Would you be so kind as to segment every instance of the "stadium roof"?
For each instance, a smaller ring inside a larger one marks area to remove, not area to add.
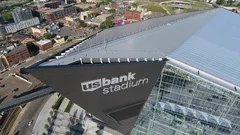
[[[240,27],[240,15],[223,9],[216,9],[217,14],[207,23],[187,40],[178,48],[172,52],[169,56],[170,57],[192,66],[227,81],[239,86],[240,86],[240,37],[239,33]]]
[[[67,65],[79,60],[81,58],[162,58],[167,56],[182,62],[231,83],[240,87],[240,44],[239,30],[240,28],[240,16],[232,12],[219,8],[218,9],[210,10],[206,12],[199,12],[184,14],[170,16],[154,19],[106,30],[98,34],[94,37],[72,48],[57,59],[55,59],[43,63],[39,66]]]

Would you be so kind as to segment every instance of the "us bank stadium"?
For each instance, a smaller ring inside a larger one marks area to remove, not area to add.
[[[107,29],[60,53],[55,56],[26,69],[29,73],[38,78],[60,93],[68,98],[101,120],[108,126],[119,131],[123,134],[140,135],[232,135],[240,135],[240,37],[239,33],[240,27],[240,15],[220,8],[211,10],[175,15],[152,19],[124,26]]]

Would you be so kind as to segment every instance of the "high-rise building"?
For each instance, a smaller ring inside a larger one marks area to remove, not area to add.
[[[32,12],[31,12],[30,8],[24,8],[18,7],[16,8],[12,11],[12,15],[15,23],[16,23],[26,20],[33,18]]]
[[[120,27],[116,27],[102,31],[94,36],[45,61],[27,69],[32,74],[66,97],[83,108],[87,111],[101,120],[108,126],[117,130],[124,134],[141,135],[178,135],[182,134],[195,135],[240,135],[240,61],[239,30],[240,16],[232,12],[220,8],[218,9],[182,14],[148,20]]]

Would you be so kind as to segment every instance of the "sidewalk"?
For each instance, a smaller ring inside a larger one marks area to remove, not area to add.
[[[64,112],[64,111],[68,104],[69,100],[70,99],[65,98],[64,99],[59,108],[58,111],[63,112]]]
[[[16,128],[18,123],[19,123],[22,118],[22,116],[25,112],[27,108],[31,103],[32,102],[29,103],[22,109],[17,118],[12,126],[12,127],[9,133],[10,135],[14,133],[15,132],[15,128]]]
[[[50,113],[49,113],[53,104],[55,104],[55,103],[58,98],[57,93],[56,93],[52,95],[49,99],[44,106],[42,110],[39,114],[33,129],[33,134],[35,135],[39,134],[37,135],[41,135],[45,130],[44,126],[45,126],[46,123],[47,125],[47,118],[50,117]]]

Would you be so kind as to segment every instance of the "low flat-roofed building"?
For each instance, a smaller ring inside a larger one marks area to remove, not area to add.
[[[102,14],[94,18],[93,18],[89,21],[86,23],[90,25],[95,25],[100,26],[100,24],[106,20],[112,20],[113,19],[113,15],[111,14]]]
[[[53,44],[51,40],[46,40],[48,39],[44,40],[41,40],[37,42],[34,43],[35,45],[39,47],[40,50],[44,51],[48,49],[53,47]]]
[[[25,45],[29,42],[33,42],[35,40],[32,38],[26,38],[20,42],[22,45]]]
[[[45,33],[46,33],[46,27],[48,26],[44,27],[43,27],[39,25],[32,27],[31,28],[32,33],[38,33],[42,35]]]
[[[139,21],[142,20],[143,15],[142,12],[138,11],[134,11],[126,10],[124,16],[126,19],[130,19]]]
[[[56,38],[54,39],[56,43],[61,44],[65,43],[65,38],[60,36],[56,36]]]
[[[2,56],[2,58],[1,59],[4,66],[7,67],[11,66],[18,63],[19,62],[24,60],[30,57],[29,51],[28,50],[26,46],[22,46],[22,45],[20,46],[16,48],[15,48]]]

